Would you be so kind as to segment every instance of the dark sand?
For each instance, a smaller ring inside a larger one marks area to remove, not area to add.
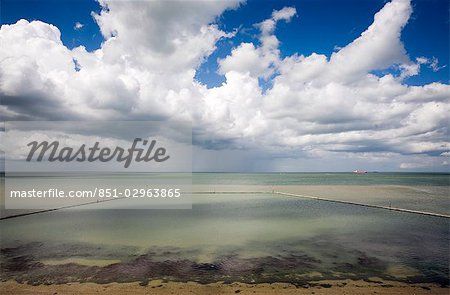
[[[343,280],[335,281],[320,281],[312,282],[310,287],[297,287],[291,284],[283,283],[275,283],[251,284],[237,283],[225,284],[221,283],[203,284],[192,282],[183,283],[175,282],[163,282],[159,280],[149,282],[147,286],[142,286],[138,283],[111,283],[107,284],[85,283],[72,283],[57,285],[45,285],[33,286],[10,281],[0,283],[0,293],[4,295],[17,294],[107,294],[115,295],[122,294],[226,294],[314,294],[318,295],[327,294],[333,294],[337,295],[344,294],[350,295],[363,294],[388,294],[392,295],[399,294],[442,294],[448,295],[450,291],[448,288],[444,288],[431,284],[411,284],[387,281],[380,281],[374,282]]]

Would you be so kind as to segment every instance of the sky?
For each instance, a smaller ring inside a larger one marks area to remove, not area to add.
[[[4,120],[165,120],[190,122],[193,129],[193,171],[351,171],[355,169],[373,171],[449,171],[450,144],[449,139],[449,2],[445,0],[404,0],[382,1],[375,0],[219,1],[147,1],[81,0],[73,1],[3,0],[1,4],[0,93],[2,100],[0,115]]]

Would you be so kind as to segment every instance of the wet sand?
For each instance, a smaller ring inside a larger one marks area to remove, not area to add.
[[[281,283],[246,284],[240,283],[222,284],[224,283],[201,284],[193,282],[182,283],[176,282],[163,282],[159,280],[151,281],[146,286],[142,286],[138,283],[112,283],[106,284],[84,283],[72,283],[57,285],[45,285],[33,286],[25,284],[20,284],[14,281],[0,282],[0,293],[5,295],[20,294],[107,294],[115,295],[122,294],[227,294],[333,294],[337,295],[344,294],[350,295],[363,294],[414,294],[418,295],[423,294],[449,294],[449,289],[430,284],[417,284],[411,285],[403,283],[387,281],[379,281],[375,279],[371,282],[363,281],[340,280],[338,281],[312,281],[310,286],[297,287],[291,284]]]

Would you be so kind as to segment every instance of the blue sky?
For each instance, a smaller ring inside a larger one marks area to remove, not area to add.
[[[226,79],[217,73],[217,58],[223,58],[229,54],[232,48],[243,42],[258,42],[257,37],[258,31],[254,24],[262,21],[275,10],[291,5],[297,9],[297,16],[288,23],[279,23],[276,34],[281,43],[280,49],[283,57],[296,53],[307,55],[315,52],[329,56],[336,50],[336,46],[342,47],[354,40],[372,23],[374,14],[382,8],[387,1],[383,0],[346,0],[340,1],[318,0],[298,0],[294,1],[280,0],[249,0],[238,9],[225,11],[218,21],[219,27],[228,32],[240,27],[238,34],[233,38],[219,41],[217,50],[198,69],[196,77],[199,81],[211,87],[220,85]],[[91,0],[38,1],[34,0],[2,0],[1,5],[1,24],[11,24],[22,18],[29,20],[40,20],[57,26],[60,30],[63,43],[69,48],[83,45],[90,51],[98,49],[104,40],[90,12],[99,12],[101,8],[97,1]],[[449,0],[413,0],[413,14],[401,37],[407,51],[412,59],[422,56],[436,57],[442,65],[447,65],[449,60]],[[422,85],[432,82],[440,82],[447,83],[449,79],[448,68],[435,72],[429,68],[423,67],[421,75],[408,78],[405,82],[411,85]],[[84,25],[81,29],[75,31],[74,26],[78,22]]]

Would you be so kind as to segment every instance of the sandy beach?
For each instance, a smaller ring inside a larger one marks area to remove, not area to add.
[[[263,284],[251,284],[237,283],[225,284],[221,283],[203,284],[192,282],[183,283],[175,282],[163,282],[159,280],[151,281],[146,286],[142,286],[138,283],[114,283],[106,284],[84,283],[72,283],[57,285],[45,285],[33,286],[10,281],[0,283],[0,290],[3,295],[22,294],[102,294],[163,294],[315,294],[319,295],[324,294],[333,294],[337,295],[342,294],[352,295],[361,294],[433,294],[449,294],[449,289],[431,284],[416,284],[412,285],[390,281],[378,281],[374,278],[373,282],[345,280],[333,281],[319,281],[311,282],[311,286],[307,287],[296,287],[295,285],[283,283]]]

